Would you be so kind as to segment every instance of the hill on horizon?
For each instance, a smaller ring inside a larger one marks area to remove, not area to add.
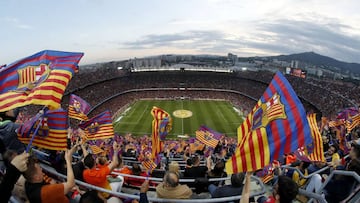
[[[335,71],[335,67],[340,69],[342,73],[349,71],[356,74],[360,74],[360,64],[356,63],[350,63],[337,60],[333,58],[321,55],[314,52],[305,52],[303,53],[299,53],[287,55],[272,56],[269,58],[275,58],[279,60],[286,61],[290,62],[292,60],[296,60],[300,61],[317,66],[325,68],[331,70]]]

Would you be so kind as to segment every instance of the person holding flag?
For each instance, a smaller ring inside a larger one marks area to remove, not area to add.
[[[19,127],[19,125],[15,123],[18,113],[19,115],[19,110],[17,107],[16,109],[12,109],[4,112],[0,112],[0,138],[4,143],[7,149],[13,150],[19,153],[23,152],[25,149],[25,145],[21,142],[20,141],[17,136],[17,131]]]

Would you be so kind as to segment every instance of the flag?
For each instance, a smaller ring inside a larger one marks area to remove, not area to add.
[[[151,173],[157,166],[157,165],[152,159],[148,159],[146,160],[145,160],[141,162],[143,167],[147,170],[146,171],[150,172]]]
[[[339,119],[341,120],[331,121],[329,123],[329,127],[333,128],[336,127],[340,126],[345,124],[345,121],[343,119]]]
[[[87,121],[83,123],[79,124],[79,127],[84,130],[85,134],[87,140],[94,140],[111,138],[114,136],[114,132],[112,122],[111,115],[110,111],[107,110],[95,116]]]
[[[316,121],[316,114],[311,114],[307,116],[311,131],[311,134],[313,141],[312,143],[307,145],[306,148],[306,149],[309,154],[309,159],[312,161],[318,161],[325,162],[325,161],[322,138]]]
[[[100,146],[94,145],[89,145],[90,150],[91,148],[92,154],[96,154],[95,155],[104,153],[104,150],[99,147]]]
[[[255,171],[268,165],[271,161],[279,159],[283,155],[294,151],[301,147],[311,143],[312,141],[309,124],[307,120],[305,110],[299,99],[289,83],[281,73],[277,72],[264,93],[238,130],[238,135],[241,139],[235,152],[226,164],[226,169],[229,174],[248,171]]]
[[[170,116],[171,115],[162,109],[154,106],[151,111],[151,115],[153,116],[152,127],[152,158],[155,159],[162,150],[163,145],[162,140],[164,139],[160,139],[160,134],[169,131],[167,128],[168,125],[163,124],[164,122],[168,122],[169,125],[171,119]],[[169,120],[167,121],[163,121],[167,119]]]
[[[71,93],[70,98],[68,112],[69,118],[72,118],[77,119],[83,121],[88,120],[87,114],[88,114],[91,108],[90,104],[88,103],[80,97],[76,95],[72,94]]]
[[[359,109],[355,107],[350,107],[345,109],[344,109],[339,112],[338,111],[337,118],[338,119],[342,119],[346,120],[350,118],[350,117],[355,115],[358,114],[359,114]]]
[[[32,137],[35,129],[39,126],[39,129],[33,140],[32,145],[42,148],[53,150],[67,150],[67,127],[68,129],[67,112],[61,108],[56,110],[49,110],[45,111],[43,115],[39,114],[32,118],[28,121],[19,127],[18,132],[18,139],[22,142],[28,144]]]
[[[360,114],[356,114],[358,115],[355,115],[349,118],[346,122],[346,127],[349,134],[353,129],[359,125],[360,125]]]
[[[60,103],[64,92],[70,80],[77,69],[77,65],[84,53],[78,53],[54,51],[45,50],[20,60],[0,70],[0,112],[7,111],[19,107],[31,104],[43,105],[47,106],[51,109],[56,109],[60,108]]]
[[[222,134],[219,133],[213,130],[208,127],[204,126],[201,126],[196,132],[196,139],[197,139],[204,144],[213,148],[215,148],[216,147],[218,143],[221,138]]]
[[[274,172],[277,167],[280,167],[280,162],[276,160],[274,160],[274,161],[267,166],[266,166],[260,171],[255,174],[259,177],[261,177],[262,182],[266,184],[272,180],[275,176]]]
[[[300,160],[308,162],[318,161],[321,162],[325,162],[325,158],[324,154],[322,138],[316,121],[316,114],[311,114],[307,116],[307,117],[311,130],[311,134],[313,141],[312,143],[307,145],[306,147],[302,147],[295,151],[295,154]]]

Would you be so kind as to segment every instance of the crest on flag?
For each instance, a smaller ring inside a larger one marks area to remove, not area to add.
[[[252,130],[255,130],[261,127],[266,127],[268,124],[270,122],[277,119],[286,119],[286,115],[285,113],[284,106],[281,102],[279,94],[274,94],[266,103],[262,103],[258,109],[254,112],[253,120],[252,121],[253,123]]]
[[[99,126],[98,122],[93,122],[95,123],[91,123],[91,124],[88,128],[88,132],[91,134],[97,134],[95,133],[99,130]]]
[[[82,113],[81,110],[81,104],[78,100],[74,99],[74,104],[73,102],[74,110],[78,113]]]
[[[43,118],[36,121],[32,130],[32,134],[39,125],[39,128],[37,134],[38,136],[43,137],[47,137],[49,133],[48,118],[46,117]]]
[[[31,90],[35,85],[37,82],[40,82],[44,80],[48,77],[50,70],[48,65],[46,64],[41,64],[38,66],[27,66],[21,69],[17,70],[19,76],[18,87],[19,89],[23,88],[27,88]]]

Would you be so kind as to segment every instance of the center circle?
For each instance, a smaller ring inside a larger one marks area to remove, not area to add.
[[[188,118],[192,116],[193,114],[192,112],[188,110],[180,109],[181,110],[177,110],[173,112],[173,116],[177,117],[178,118]]]

